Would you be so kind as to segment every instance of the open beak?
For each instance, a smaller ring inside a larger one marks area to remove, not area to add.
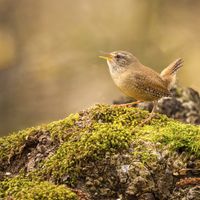
[[[109,53],[103,53],[106,55],[100,56],[98,57],[106,60],[112,60],[112,55]]]

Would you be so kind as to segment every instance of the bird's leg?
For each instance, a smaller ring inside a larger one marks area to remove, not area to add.
[[[121,107],[125,106],[126,107],[131,107],[132,105],[136,105],[142,102],[143,101],[138,101],[140,100],[134,102],[123,104],[115,104],[112,106],[117,106]]]
[[[153,101],[153,108],[148,118],[147,118],[143,121],[141,122],[140,126],[142,126],[147,123],[155,116],[155,112],[158,102],[159,101]]]

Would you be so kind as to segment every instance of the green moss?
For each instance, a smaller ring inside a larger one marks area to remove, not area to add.
[[[6,161],[9,163],[10,158],[15,155],[20,154],[23,148],[25,143],[32,137],[38,133],[49,131],[52,137],[52,141],[58,139],[60,143],[64,137],[66,141],[68,135],[70,135],[70,133],[76,129],[75,122],[79,119],[79,115],[78,113],[76,114],[72,114],[63,120],[56,121],[46,125],[39,126],[35,128],[31,128],[20,131],[16,133],[13,133],[8,136],[0,138],[0,162],[4,162]],[[73,127],[73,129],[70,128]]]
[[[56,121],[49,124],[44,128],[49,131],[53,140],[58,139],[60,141],[66,140],[70,134],[71,132],[75,131],[76,128],[77,130],[77,126],[75,126],[75,122],[79,120],[79,114],[78,113],[74,114],[71,114],[66,118],[63,120]]]
[[[89,163],[104,158],[107,152],[114,154],[124,152],[132,152],[133,158],[138,158],[145,163],[155,159],[155,157],[152,149],[145,144],[160,143],[159,148],[167,148],[172,151],[185,151],[196,156],[200,157],[200,126],[195,126],[181,123],[177,121],[170,119],[163,115],[157,115],[157,117],[151,120],[150,124],[140,127],[139,124],[148,116],[148,112],[133,108],[118,107],[103,105],[98,105],[94,107],[78,114],[71,115],[65,119],[34,129],[23,131],[0,140],[4,147],[0,147],[0,154],[6,156],[7,152],[14,151],[20,152],[20,148],[23,144],[29,134],[34,134],[39,130],[44,132],[48,131],[52,137],[52,141],[59,141],[58,147],[55,153],[43,161],[36,170],[28,174],[29,180],[37,180],[38,177],[41,181],[49,180],[50,179],[57,183],[66,183],[73,186],[82,175],[84,166]],[[9,186],[11,193],[12,191],[12,186]]]
[[[155,157],[149,149],[142,143],[140,141],[149,141],[155,143],[160,142],[165,148],[167,144],[171,150],[178,150],[187,151],[196,155],[199,156],[200,150],[199,151],[200,144],[199,140],[200,134],[200,130],[198,126],[186,125],[169,119],[165,116],[159,115],[157,119],[153,119],[150,125],[146,125],[143,127],[138,126],[141,122],[148,114],[148,112],[135,109],[117,107],[101,106],[99,105],[90,110],[86,120],[90,120],[90,124],[81,131],[76,131],[71,134],[64,143],[60,146],[55,154],[43,163],[42,170],[39,170],[41,176],[53,177],[54,181],[60,181],[64,176],[68,176],[66,183],[72,185],[74,184],[81,173],[82,167],[88,162],[94,161],[105,157],[106,152],[115,153],[128,150],[132,144],[135,146],[133,156],[142,160],[142,162],[147,162]]]
[[[184,151],[195,154],[195,155],[199,157],[200,155],[200,126],[194,126],[187,124],[183,124],[179,122],[175,121],[169,121],[166,126],[162,127],[153,127],[147,126],[143,129],[138,132],[142,133],[142,137],[140,138],[154,142],[159,142],[164,145],[168,145],[168,146],[171,150],[178,151]],[[148,129],[150,130],[152,131],[148,131]]]
[[[14,133],[6,137],[1,137],[0,140],[0,162],[9,161],[9,158],[13,156],[15,153],[15,155],[20,153],[21,152],[21,148],[25,142],[28,136],[35,134],[36,130],[35,128],[31,128],[21,131],[17,132],[19,133]]]
[[[108,125],[103,124],[98,128],[94,126],[92,131],[76,133],[72,135],[70,139],[66,142],[60,146],[56,153],[49,159],[45,162],[43,166],[43,170],[39,170],[41,175],[47,174],[54,178],[55,180],[59,180],[59,178],[69,173],[69,180],[71,184],[74,182],[79,175],[81,170],[81,165],[90,161],[90,162],[95,160],[100,159],[104,156],[107,151],[113,153],[122,150],[127,149],[131,140],[131,134],[126,130],[121,129],[112,127],[112,128]]]
[[[64,200],[76,200],[78,199],[75,193],[63,185],[59,185],[59,186],[49,182],[45,181],[43,182],[31,181],[25,178],[19,177],[21,176],[10,179],[5,180],[2,182],[0,182],[0,198],[6,198],[17,200],[49,200],[55,199]]]
[[[157,155],[155,155],[155,151],[154,146],[149,145],[148,147],[143,141],[138,141],[136,145],[135,146],[133,153],[133,158],[140,161],[141,163],[145,164],[153,162],[157,160]]]
[[[191,125],[182,123],[168,118],[164,115],[157,114],[157,117],[151,120],[150,124],[146,124],[144,127],[139,126],[143,119],[148,116],[148,112],[133,108],[129,108],[106,106],[98,106],[90,110],[90,118],[94,120],[91,126],[90,125],[91,134],[97,134],[103,130],[108,134],[110,134],[110,131],[113,131],[115,135],[121,134],[120,138],[125,138],[123,142],[125,142],[127,138],[128,144],[131,144],[141,140],[145,141],[149,141],[155,143],[159,142],[162,145],[166,147],[167,146],[174,151],[182,149],[184,151],[186,151],[191,154],[200,155],[200,126]],[[107,139],[104,135],[104,142],[107,142]],[[122,141],[117,139],[120,144]],[[139,142],[138,145],[142,145]]]

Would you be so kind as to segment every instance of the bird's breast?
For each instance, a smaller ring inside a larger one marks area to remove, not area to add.
[[[139,100],[138,89],[136,80],[133,78],[130,80],[128,76],[127,77],[126,73],[122,73],[120,74],[111,74],[111,76],[114,82],[119,89],[126,95],[130,97],[132,97],[138,100]]]
[[[157,86],[160,86],[155,84],[154,80],[153,80],[147,83],[147,81],[143,76],[139,78],[137,75],[137,73],[132,73],[131,77],[129,72],[125,73],[127,72],[116,75],[118,74],[111,74],[112,77],[115,83],[120,90],[125,94],[137,100],[146,101],[151,101],[159,99],[163,96],[167,96],[169,94],[168,93],[167,89],[161,88]]]

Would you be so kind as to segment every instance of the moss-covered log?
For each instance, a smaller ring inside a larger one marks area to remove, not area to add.
[[[21,131],[0,139],[0,198],[25,199],[134,199],[145,200],[167,199],[176,200],[185,198],[192,199],[200,198],[199,194],[200,190],[200,126],[191,125],[182,123],[158,114],[150,123],[141,127],[140,124],[142,120],[148,116],[149,112],[136,108],[130,108],[102,105],[98,105],[76,114],[72,114],[65,119],[42,126]]]

